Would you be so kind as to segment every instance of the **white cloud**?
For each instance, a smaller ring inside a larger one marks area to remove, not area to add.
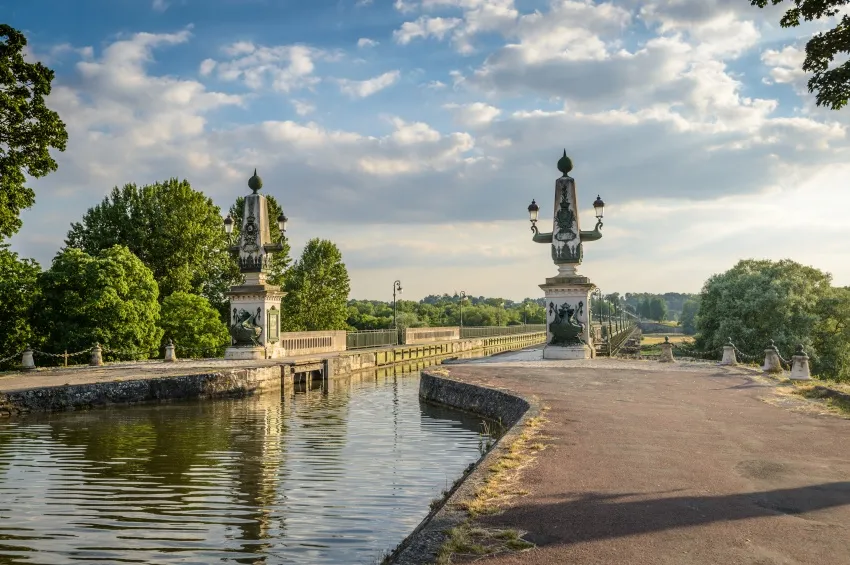
[[[305,88],[310,88],[319,83],[321,79],[314,75],[316,59],[332,59],[333,55],[325,51],[302,45],[258,46],[246,41],[238,41],[223,48],[223,53],[231,60],[221,61],[206,59],[200,68],[203,75],[205,69],[210,73],[215,70],[219,79],[227,81],[242,81],[249,89],[258,90],[269,86],[276,91],[286,93]]]
[[[359,38],[357,44],[358,48],[367,48],[377,46],[380,42],[367,38]]]
[[[360,81],[347,79],[336,79],[341,92],[353,98],[364,98],[372,95],[396,83],[400,76],[400,71],[392,70],[370,79]]]
[[[770,68],[769,74],[774,83],[800,83],[805,79],[806,74],[801,68],[805,58],[805,51],[793,46],[787,46],[778,51],[770,49],[764,51],[761,56],[762,62]]]
[[[452,111],[455,122],[464,127],[474,128],[489,124],[501,114],[501,110],[488,104],[477,102],[475,103],[461,105],[452,103],[444,105],[443,107]]]
[[[373,4],[374,0],[357,0],[355,3],[355,7],[363,7],[368,6]]]
[[[153,10],[160,12],[164,11],[170,6],[166,0],[153,0],[152,5]]]
[[[315,111],[316,107],[314,104],[306,101],[297,100],[293,99],[291,102],[296,112],[300,116],[304,116],[309,114]]]
[[[431,17],[423,16],[412,22],[407,22],[403,23],[400,29],[393,32],[393,37],[398,44],[405,45],[409,43],[416,38],[423,38],[434,37],[441,40],[453,29],[462,23],[462,20],[458,18],[453,18]]]

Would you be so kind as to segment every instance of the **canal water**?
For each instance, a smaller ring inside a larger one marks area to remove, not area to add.
[[[427,515],[430,503],[480,456],[480,418],[419,402],[417,374],[336,381],[319,389],[294,391],[245,399],[150,405],[47,415],[33,415],[0,423],[0,563],[57,565],[69,563],[326,564],[376,563]]]

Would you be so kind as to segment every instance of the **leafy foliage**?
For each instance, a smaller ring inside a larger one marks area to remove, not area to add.
[[[802,70],[813,74],[808,83],[808,92],[816,92],[816,102],[818,106],[826,106],[833,110],[841,109],[847,104],[850,93],[850,60],[830,68],[837,55],[850,53],[850,15],[844,13],[837,25],[828,31],[816,34],[806,44],[806,57],[802,66]],[[848,5],[848,0],[794,0],[794,6],[788,9],[780,21],[780,25],[784,28],[798,27],[803,21],[812,21],[836,16],[842,8]],[[777,5],[784,0],[750,0],[750,4],[764,9],[768,4]]]
[[[684,303],[679,322],[682,327],[684,335],[694,335],[696,332],[698,320],[699,302],[698,300],[690,300]]]
[[[797,344],[803,344],[812,357],[813,366],[817,366],[821,359],[820,344],[815,341],[814,329],[819,325],[819,302],[831,294],[830,275],[816,269],[788,260],[775,262],[767,260],[743,260],[727,272],[712,276],[705,284],[701,293],[698,323],[697,348],[701,350],[718,349],[730,338],[744,352],[760,354],[773,339],[785,356],[789,355]]]
[[[19,259],[17,254],[8,250],[7,246],[0,245],[0,321],[0,358],[6,357],[22,350],[28,345],[35,346],[36,342],[29,320],[31,307],[37,295],[37,277],[41,270],[37,262],[30,259]],[[14,365],[21,360],[16,359]]]
[[[157,284],[150,269],[125,247],[116,245],[101,252],[95,257],[75,248],[67,248],[56,255],[50,269],[39,276],[38,284],[40,292],[33,309],[33,328],[43,340],[43,346],[48,352],[59,353],[65,350],[72,352],[88,349],[98,341],[104,348],[127,353],[115,355],[104,354],[105,359],[145,358],[157,354],[163,332],[157,325],[160,315]]]
[[[838,380],[846,381],[850,380],[850,288],[831,288],[818,303],[816,310],[818,321],[814,328],[813,339],[819,354],[816,362],[813,367],[817,374],[825,375]]]
[[[287,293],[282,302],[282,331],[301,331],[340,330],[347,329],[347,302],[350,289],[349,275],[343,262],[341,253],[334,243],[316,238],[309,241],[305,247],[301,257],[292,267],[285,278],[284,288]]]
[[[271,285],[283,286],[285,274],[291,263],[289,242],[284,238],[282,241],[283,251],[275,252],[272,256],[270,268],[267,280]],[[273,196],[265,195],[267,210],[270,226],[270,237],[273,242],[281,242],[280,228],[277,224],[277,218],[282,212],[281,206]],[[234,220],[233,241],[238,241],[238,237],[241,231],[244,208],[244,196],[239,196],[228,212]]]
[[[172,339],[179,357],[193,357],[212,356],[222,347],[229,343],[229,336],[227,328],[216,311],[204,297],[178,291],[165,298],[162,303],[160,326],[164,330],[163,345]]]
[[[153,273],[163,297],[179,292],[187,292],[204,296],[221,311],[226,309],[225,292],[229,286],[241,280],[237,265],[229,255],[220,209],[201,192],[192,189],[188,181],[173,179],[140,187],[128,183],[122,188],[115,187],[102,203],[88,210],[80,223],[73,223],[66,241],[66,246],[78,248],[89,254],[94,255],[115,245],[124,245],[140,259]]]
[[[57,169],[57,165],[49,152],[49,147],[64,151],[67,139],[65,125],[56,112],[49,109],[44,102],[44,97],[50,94],[54,72],[40,63],[27,63],[23,56],[23,48],[28,44],[25,36],[9,25],[0,24],[0,238],[9,237],[21,228],[20,210],[33,206],[36,196],[32,189],[25,186],[25,171],[30,177],[39,178]]]

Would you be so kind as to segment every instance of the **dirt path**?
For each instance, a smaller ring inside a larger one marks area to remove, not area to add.
[[[539,547],[519,554],[490,557],[475,562],[490,564],[759,564],[850,564],[850,420],[791,409],[764,400],[777,400],[775,388],[766,380],[738,372],[711,367],[692,368],[663,366],[654,362],[542,362],[526,355],[503,356],[495,361],[448,366],[453,377],[537,396],[549,408],[545,433],[552,437],[534,465],[521,471],[522,484],[531,494],[515,499],[501,515],[478,518],[483,525],[528,531],[524,537]]]

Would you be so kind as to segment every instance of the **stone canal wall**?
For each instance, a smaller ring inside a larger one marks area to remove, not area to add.
[[[0,393],[0,416],[37,411],[59,411],[90,408],[119,404],[132,404],[150,401],[208,398],[240,397],[281,389],[282,368],[275,365],[265,367],[229,369],[199,374],[145,378],[132,378],[76,384],[59,385],[4,392]]]
[[[433,509],[412,533],[384,560],[383,565],[418,565],[424,563],[434,563],[438,552],[447,538],[447,532],[463,523],[467,518],[466,512],[460,509],[459,501],[471,499],[478,488],[486,482],[492,466],[502,454],[519,436],[525,421],[540,414],[540,408],[537,403],[510,393],[467,383],[450,378],[448,371],[438,370],[422,371],[420,383],[420,398],[427,401],[474,413],[493,421],[500,421],[508,430],[490,450],[457,480],[447,494],[441,505]]]

